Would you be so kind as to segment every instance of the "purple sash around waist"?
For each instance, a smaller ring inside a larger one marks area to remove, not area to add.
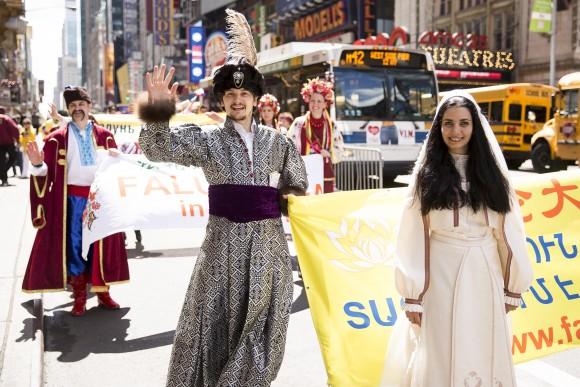
[[[281,212],[279,202],[279,190],[276,188],[265,186],[242,185],[228,184],[220,184],[218,185],[210,185],[208,190],[209,204],[209,211],[210,215],[222,217],[236,223],[243,223],[281,217]]]

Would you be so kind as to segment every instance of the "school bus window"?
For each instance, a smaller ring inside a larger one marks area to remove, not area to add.
[[[490,118],[492,122],[499,122],[503,121],[503,101],[494,101],[496,102],[491,102],[491,111]]]
[[[569,113],[570,114],[577,113],[578,111],[578,90],[569,90],[564,92],[565,107],[565,111]]]
[[[489,120],[489,103],[485,102],[481,103],[479,103],[479,105],[481,109],[482,114]]]
[[[522,117],[521,116],[522,110],[522,106],[519,104],[510,104],[509,107],[508,120],[511,121],[521,121]]]
[[[543,106],[526,106],[525,117],[526,121],[529,121],[527,122],[533,121],[539,123],[545,123],[546,121],[547,112],[547,108]],[[534,117],[534,120],[530,119]]]

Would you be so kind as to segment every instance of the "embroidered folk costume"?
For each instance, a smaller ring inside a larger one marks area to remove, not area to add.
[[[259,98],[258,103],[258,111],[260,115],[260,124],[279,130],[277,117],[280,111],[280,106],[279,102],[276,97],[271,94],[264,94]],[[269,122],[265,121],[263,113],[265,108],[270,108],[273,113],[273,119]]]
[[[83,214],[88,199],[90,188],[97,166],[98,150],[116,148],[116,144],[112,134],[104,128],[88,121],[87,127],[82,131],[73,121],[54,131],[44,139],[44,161],[41,165],[33,166],[30,193],[32,222],[37,231],[22,285],[23,290],[27,292],[36,292],[65,290],[68,282],[72,285],[74,298],[73,315],[78,316],[84,314],[87,295],[86,286],[90,283],[92,291],[98,293],[99,305],[109,309],[116,309],[120,306],[111,299],[108,290],[110,285],[129,280],[129,271],[126,252],[122,234],[115,234],[92,244],[87,260],[81,255]],[[68,107],[72,101],[85,100],[90,103],[90,99],[84,88],[66,88],[63,94]]]
[[[390,342],[381,386],[410,386],[417,387],[440,386],[516,386],[516,380],[512,360],[510,327],[505,305],[520,306],[521,293],[527,290],[534,276],[528,258],[523,224],[516,196],[511,183],[509,189],[510,211],[502,214],[484,207],[475,212],[471,206],[465,205],[451,209],[433,210],[422,216],[420,199],[416,197],[415,184],[419,173],[426,163],[427,153],[425,144],[416,163],[400,225],[397,245],[398,265],[395,278],[398,291],[405,300],[403,310],[411,312],[422,312],[421,326],[410,324],[404,314],[398,317]],[[438,108],[437,115],[447,99],[459,96],[467,99],[475,105],[487,140],[501,174],[508,180],[508,169],[490,125],[471,96],[465,92],[455,91],[445,96]],[[467,167],[470,155],[449,153],[460,178],[462,190],[467,193],[470,182]]]
[[[307,187],[305,166],[292,141],[272,129],[254,122],[250,132],[228,115],[223,126],[204,127],[188,124],[175,128],[169,128],[168,117],[151,118],[139,137],[143,153],[152,161],[174,162],[182,165],[201,167],[209,183],[209,218],[206,235],[191,278],[176,331],[166,386],[176,387],[239,386],[269,386],[276,376],[282,361],[292,299],[292,270],[281,218],[280,193],[291,191],[304,193]],[[251,31],[243,15],[227,9],[228,39],[228,57],[225,65],[218,69],[213,75],[214,93],[221,102],[224,94],[235,89],[250,91],[256,99],[263,94],[263,77],[255,67],[256,57]]]
[[[326,104],[320,117],[314,117],[310,111],[304,115],[296,118],[289,130],[289,136],[295,143],[297,148],[301,155],[320,154],[324,151],[328,152],[328,156],[324,156],[324,193],[334,192],[335,182],[334,164],[339,162],[342,144],[342,136],[339,129],[337,129],[326,108],[333,103],[334,99],[333,87],[331,83],[315,78],[304,85],[301,91],[301,95],[305,103],[309,105],[312,95],[315,93],[322,95]]]

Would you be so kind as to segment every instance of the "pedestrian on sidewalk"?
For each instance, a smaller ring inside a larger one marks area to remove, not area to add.
[[[228,36],[226,64],[214,72],[213,92],[228,115],[223,126],[203,128],[190,124],[171,129],[168,122],[175,109],[176,84],[168,88],[174,73],[173,67],[165,78],[165,65],[146,75],[149,100],[139,107],[140,117],[148,123],[139,136],[143,152],[151,161],[176,163],[187,166],[195,165],[202,168],[209,183],[209,218],[206,237],[196,263],[176,331],[167,382],[168,387],[269,386],[276,376],[282,361],[292,300],[292,269],[282,223],[280,197],[285,201],[287,192],[304,194],[308,185],[304,163],[291,140],[270,128],[257,124],[253,118],[254,109],[264,89],[264,78],[256,67],[257,57],[249,25],[243,15],[228,9],[226,21]]]
[[[16,145],[18,144],[20,135],[18,127],[12,118],[5,114],[7,109],[4,106],[0,106],[0,184],[2,187],[9,186],[8,177],[8,171],[12,166],[16,160]]]
[[[510,182],[506,163],[491,126],[471,96],[463,91],[453,91],[446,95],[439,105],[427,140],[416,162],[401,221],[397,244],[398,265],[395,274],[396,288],[404,299],[403,309],[408,317],[397,320],[389,345],[382,386],[492,386],[515,387],[516,380],[512,359],[510,326],[507,314],[521,305],[521,295],[531,284],[533,273],[528,256],[523,222],[514,188]]]
[[[321,154],[323,158],[324,188],[324,193],[334,192],[335,186],[335,178],[334,165],[340,161],[343,145],[343,140],[340,131],[332,120],[327,110],[334,100],[333,84],[315,77],[304,84],[301,93],[303,101],[308,104],[309,110],[305,115],[297,117],[290,128],[288,135],[295,143],[300,155]]]
[[[36,140],[36,130],[32,126],[32,122],[29,118],[25,118],[22,123],[23,129],[20,135],[19,146],[20,144],[20,150],[23,156],[21,178],[29,178],[30,163],[26,151],[28,144]]]
[[[32,222],[37,231],[23,282],[23,291],[30,292],[65,290],[68,282],[72,286],[74,299],[72,316],[82,316],[86,311],[87,284],[91,285],[91,291],[97,293],[98,305],[106,309],[118,309],[119,305],[109,295],[109,285],[129,281],[129,272],[127,258],[122,233],[117,233],[92,244],[86,259],[82,255],[83,212],[90,197],[90,187],[94,179],[98,163],[107,153],[115,155],[116,144],[113,136],[109,131],[89,120],[91,100],[85,89],[78,87],[66,87],[63,94],[71,120],[45,137],[43,150],[40,151],[36,142],[29,143],[27,149],[28,156],[32,165],[30,190]]]

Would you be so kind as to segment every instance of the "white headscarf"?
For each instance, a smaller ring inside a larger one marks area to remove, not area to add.
[[[462,90],[453,90],[446,93],[445,97],[441,100],[437,107],[434,122],[436,121],[442,105],[451,98],[456,97],[463,97],[472,102],[475,106],[488,143],[492,152],[493,156],[500,171],[504,177],[509,183],[509,194],[511,206],[511,210],[519,221],[518,224],[523,232],[524,226],[520,208],[512,181],[509,176],[509,170],[499,144],[491,127],[486,117],[483,115],[479,106],[470,94]],[[418,173],[423,167],[426,161],[426,153],[428,136],[420,151],[412,173],[411,180],[409,187],[409,194],[411,199],[415,193],[415,186]]]

